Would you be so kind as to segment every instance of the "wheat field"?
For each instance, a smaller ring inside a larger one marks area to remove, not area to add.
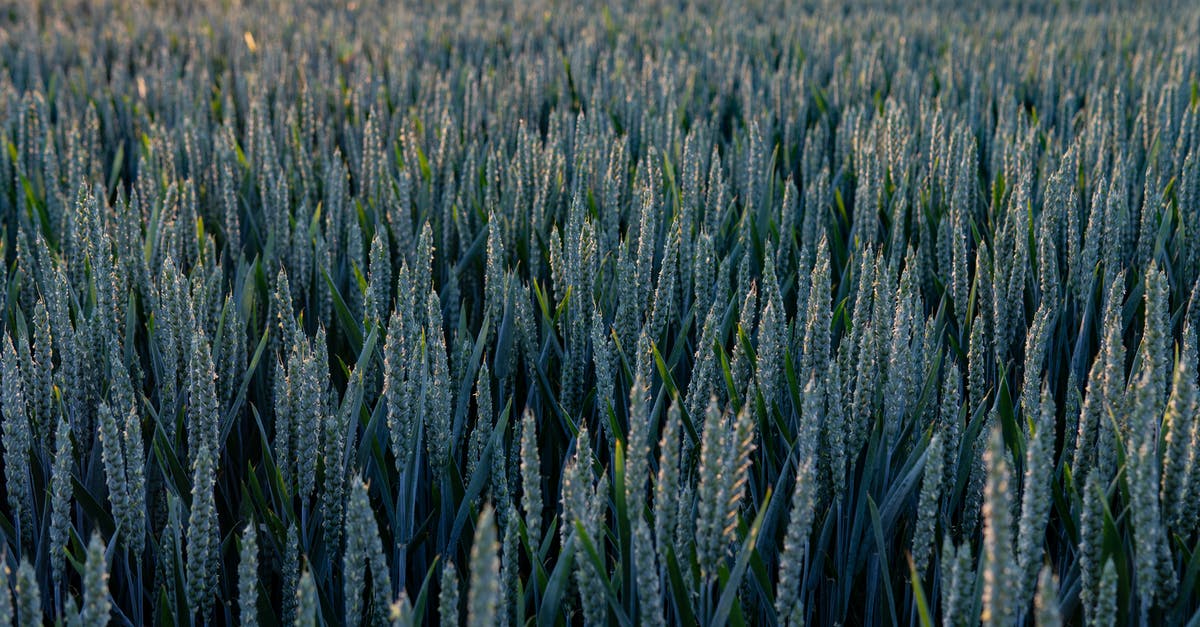
[[[967,7],[943,0],[586,0],[395,2],[384,0],[29,0],[0,6],[0,625],[770,625],[1200,625],[1200,3],[997,0]]]

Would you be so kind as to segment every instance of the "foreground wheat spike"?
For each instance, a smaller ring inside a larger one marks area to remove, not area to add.
[[[347,439],[354,436],[351,428],[356,417],[349,415],[354,410],[356,399],[361,398],[364,382],[363,368],[355,368],[350,377],[341,406],[335,408],[337,397],[331,397],[329,404],[330,409],[325,413],[324,418],[321,452],[324,480],[320,494],[320,509],[324,522],[325,543],[329,552],[336,555],[342,547],[347,477],[346,469]]]
[[[542,539],[541,531],[543,502],[542,501],[542,476],[536,420],[532,411],[527,407],[522,414],[520,437],[520,468],[522,484],[522,506],[525,516],[525,522],[530,543],[535,549],[539,547]]]
[[[290,523],[286,533],[282,569],[282,587],[284,595],[282,606],[282,616],[285,623],[298,622],[300,606],[299,601],[299,580],[301,573],[301,562],[299,542],[295,525]]]
[[[387,405],[387,422],[391,436],[389,440],[394,454],[398,473],[406,473],[415,449],[416,423],[410,389],[412,385],[412,365],[405,362],[411,358],[412,340],[406,338],[408,322],[401,318],[401,314],[411,316],[411,310],[404,311],[404,292],[400,290],[397,307],[392,311],[387,328],[387,338],[384,348],[384,385],[382,393]],[[400,270],[403,278],[408,268],[404,267]]]
[[[105,557],[105,546],[98,533],[94,531],[89,542],[84,572],[84,586],[83,603],[79,621],[85,625],[101,625],[109,622],[111,607],[108,583],[108,567]]]
[[[327,371],[329,361],[327,346],[327,335],[324,329],[318,329],[316,336],[310,340],[304,339],[297,342],[300,346],[295,383],[296,393],[291,422],[295,437],[291,451],[297,493],[306,505],[317,492],[317,471],[323,432],[322,425],[326,425],[329,419]]]
[[[1191,481],[1189,476],[1197,460],[1192,459],[1196,453],[1192,436],[1200,422],[1198,415],[1196,380],[1197,360],[1195,333],[1190,325],[1185,330],[1178,360],[1173,373],[1171,388],[1161,426],[1163,455],[1162,479],[1160,489],[1160,500],[1165,508],[1167,527],[1187,536],[1196,523],[1189,519]]]
[[[453,562],[447,561],[443,567],[440,581],[441,585],[438,604],[439,610],[439,619],[442,625],[449,627],[456,627],[459,623],[459,584],[457,572]]]
[[[390,605],[391,586],[389,573],[383,558],[383,549],[374,515],[370,506],[368,487],[360,478],[351,479],[351,487],[345,522],[346,547],[343,556],[343,568],[342,572],[346,619],[348,624],[358,624],[364,616],[363,602],[367,573],[371,574],[373,606],[377,615],[367,617],[370,624],[382,619],[384,610]]]
[[[1092,473],[1088,476],[1082,495],[1083,507],[1080,516],[1081,531],[1080,536],[1079,558],[1081,585],[1080,600],[1083,607],[1085,619],[1090,622],[1097,622],[1103,618],[1099,613],[1099,606],[1104,603],[1101,579],[1102,564],[1101,559],[1105,509],[1105,488],[1101,481],[1099,473]]]
[[[215,491],[219,453],[217,405],[211,356],[202,331],[192,338],[192,351],[189,363],[189,379],[188,440],[192,474],[192,496],[186,535],[186,592],[188,607],[202,615],[205,620],[209,618],[217,586],[218,547],[220,534]]]
[[[635,375],[634,383],[629,394],[629,423],[626,441],[626,502],[632,505],[634,513],[630,516],[635,516],[646,496],[645,486],[648,478],[650,450],[653,438],[653,425],[650,414],[649,386],[641,373]]]
[[[649,526],[643,517],[639,516],[633,522],[633,549],[636,572],[638,595],[639,618],[640,624],[650,626],[660,626],[665,625],[664,612],[658,566],[655,559],[655,551]]]
[[[145,549],[146,539],[147,506],[146,483],[146,453],[143,443],[141,415],[135,405],[130,407],[125,417],[122,434],[126,469],[126,477],[128,500],[127,514],[124,521],[125,537],[131,552],[135,556],[140,556]]]
[[[102,403],[98,413],[98,439],[101,443],[103,464],[109,492],[109,499],[115,519],[124,523],[129,519],[130,496],[128,490],[124,452],[115,416],[107,403]],[[121,530],[127,533],[133,531],[128,529]]]
[[[518,519],[514,514],[517,508],[511,503],[507,511],[511,513],[503,518],[501,574],[500,581],[499,627],[506,627],[517,622],[513,617],[519,615],[523,598],[520,587],[520,533],[518,527]]]
[[[474,475],[483,457],[484,450],[493,435],[493,418],[491,404],[490,374],[485,359],[476,376],[475,385],[475,393],[477,412],[477,418],[474,426],[471,431],[467,460],[466,476],[470,477]]]
[[[426,296],[427,313],[424,338],[427,364],[424,382],[426,443],[430,466],[436,479],[440,479],[450,458],[451,450],[451,424],[452,408],[450,400],[449,369],[445,337],[443,329],[440,297],[436,291],[432,291]]]
[[[984,527],[983,538],[983,591],[982,622],[986,625],[1007,625],[1015,619],[1014,594],[1008,583],[1014,575],[1016,566],[1013,562],[1012,496],[1010,486],[1012,480],[1008,457],[1001,430],[997,428],[992,430],[984,457],[987,468],[987,478],[982,515]]]
[[[11,625],[16,614],[10,587],[9,581],[12,575],[7,564],[7,555],[0,552],[0,615],[8,617],[7,621]]]
[[[74,452],[71,427],[67,419],[60,414],[55,434],[55,450],[50,483],[51,511],[49,535],[50,549],[49,547],[51,577],[56,589],[61,583],[64,570],[69,530],[71,525],[70,514],[72,496],[71,475]]]
[[[1160,487],[1160,465],[1156,434],[1159,413],[1155,409],[1156,398],[1151,370],[1144,370],[1135,389],[1127,454],[1129,470],[1129,486],[1134,532],[1135,559],[1139,596],[1142,603],[1141,611],[1145,617],[1150,607],[1167,605],[1173,601],[1177,578],[1168,548],[1169,540],[1162,519],[1161,504],[1159,500]]]
[[[1052,396],[1047,388],[1043,388],[1036,421],[1031,421],[1027,443],[1020,516],[1017,526],[1016,548],[1017,552],[1016,573],[1022,583],[1018,593],[1018,607],[1028,607],[1030,597],[1034,594],[1039,566],[1043,562],[1045,528],[1050,514],[1051,502],[1051,484],[1054,462],[1053,441],[1056,410]]]
[[[483,509],[478,519],[470,557],[470,582],[467,607],[468,611],[467,625],[493,625],[498,618],[500,569],[499,545],[495,523],[495,513],[489,503]]]
[[[185,591],[176,584],[176,579],[179,575],[179,566],[184,557],[184,526],[182,520],[182,507],[181,499],[173,495],[168,495],[166,506],[167,512],[167,520],[163,531],[161,552],[168,561],[169,567],[164,569],[157,575],[156,586],[162,588],[171,604],[178,604],[181,600],[180,595],[184,595]]]
[[[27,473],[29,453],[32,445],[32,435],[27,413],[27,401],[17,356],[10,335],[4,334],[4,343],[0,357],[0,372],[5,382],[0,398],[0,412],[3,420],[2,431],[6,485],[10,486],[6,491],[11,512],[17,515],[18,539],[32,532],[32,491]]]
[[[780,560],[779,587],[776,599],[776,612],[782,622],[797,627],[805,625],[803,604],[804,592],[803,574],[816,499],[815,479],[812,458],[798,459],[791,501],[788,526]]]
[[[936,433],[928,444],[928,454],[922,481],[917,514],[917,525],[912,542],[912,555],[918,573],[924,572],[932,553],[939,512],[938,504],[941,497],[941,486],[944,474],[945,448],[941,433]]]
[[[755,440],[755,420],[750,409],[744,406],[734,419],[732,430],[728,432],[726,456],[724,463],[725,472],[732,476],[725,485],[722,494],[724,505],[722,535],[727,543],[736,540],[737,523],[740,507],[750,480],[751,456],[756,447]]]
[[[711,398],[706,413],[704,434],[700,454],[696,542],[698,561],[706,577],[715,574],[725,550],[722,544],[723,531],[724,495],[728,494],[727,483],[732,479],[726,474],[731,470],[724,466],[724,446],[727,440],[723,434],[727,427],[722,424],[723,420],[715,398]]]
[[[350,507],[346,521],[346,546],[343,555],[343,577],[345,612],[347,624],[358,625],[362,618],[364,588],[366,584],[367,566],[366,543],[368,523],[373,523],[370,512],[369,503],[365,503],[365,490],[358,480],[352,488]]]
[[[16,600],[16,623],[22,627],[35,627],[43,624],[42,600],[36,574],[32,566],[26,559],[22,558],[17,571],[13,589]]]
[[[1110,559],[1105,562],[1099,584],[1099,591],[1093,614],[1094,618],[1092,624],[1098,627],[1111,627],[1117,623],[1117,593],[1118,579],[1114,562]]]
[[[1155,416],[1161,416],[1164,408],[1168,385],[1171,377],[1173,358],[1171,354],[1171,320],[1169,287],[1166,274],[1154,262],[1146,268],[1144,279],[1145,291],[1145,322],[1140,353],[1143,371],[1148,375],[1147,385],[1152,398],[1151,405]]]
[[[576,466],[576,483],[574,499],[575,504],[568,522],[572,525],[572,541],[575,554],[574,569],[574,579],[578,588],[585,622],[594,623],[607,622],[608,610],[605,594],[606,576],[602,554],[598,565],[579,530],[585,533],[594,551],[604,532],[604,511],[607,505],[609,496],[608,475],[603,473],[593,487],[591,466],[593,459],[586,429],[581,429],[575,458],[572,463]]]
[[[1062,616],[1059,608],[1058,593],[1058,583],[1057,578],[1051,571],[1049,566],[1043,566],[1038,579],[1037,591],[1034,603],[1035,611],[1035,620],[1037,627],[1058,627],[1062,625]]]
[[[294,436],[292,422],[296,409],[295,391],[298,366],[289,356],[288,361],[276,360],[274,366],[275,375],[274,382],[274,436],[272,442],[275,462],[278,467],[282,482],[287,486],[293,486],[293,459],[292,448]]]
[[[668,411],[660,445],[658,474],[655,481],[653,503],[655,549],[660,560],[666,560],[667,547],[671,545],[677,521],[676,500],[678,494],[681,429],[681,401],[676,397],[672,402]]]
[[[320,608],[317,589],[310,569],[306,566],[300,576],[298,585],[295,592],[296,604],[296,617],[295,624],[300,627],[315,627],[321,624]]]
[[[238,592],[237,600],[239,612],[239,620],[241,624],[250,627],[255,627],[258,623],[258,609],[259,563],[259,552],[256,526],[252,520],[246,527],[240,539],[237,586]]]
[[[940,564],[942,577],[947,588],[941,595],[942,625],[949,627],[969,622],[971,618],[967,614],[974,599],[974,578],[971,569],[972,558],[969,543],[956,548],[948,533],[944,536]]]

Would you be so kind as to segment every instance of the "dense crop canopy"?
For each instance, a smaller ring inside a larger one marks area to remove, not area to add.
[[[205,624],[732,625],[1188,623],[1200,608],[1200,303],[1200,4],[989,1],[985,10],[947,1],[673,2],[391,2],[384,0],[29,0],[0,8],[0,624]]]

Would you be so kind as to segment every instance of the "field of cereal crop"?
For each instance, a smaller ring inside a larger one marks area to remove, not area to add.
[[[1200,5],[1189,2],[991,2],[832,0],[390,1],[378,0],[29,0],[0,5],[0,625],[737,625],[1197,625],[1200,612]]]

